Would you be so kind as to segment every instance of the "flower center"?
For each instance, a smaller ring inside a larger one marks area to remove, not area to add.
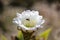
[[[29,28],[30,27],[34,27],[36,25],[36,21],[34,20],[28,19],[24,19],[26,20],[22,21],[23,25]]]

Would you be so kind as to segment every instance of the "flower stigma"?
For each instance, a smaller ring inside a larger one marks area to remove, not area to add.
[[[27,19],[25,20],[21,23],[25,25],[23,26],[29,27],[27,28],[34,27],[36,25],[36,21],[34,20]]]

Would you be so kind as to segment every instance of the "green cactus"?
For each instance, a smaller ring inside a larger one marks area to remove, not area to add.
[[[36,40],[40,40],[40,38],[44,40],[47,40],[50,33],[52,29],[53,28],[50,28],[46,30],[40,34],[38,34],[40,35],[36,37]]]
[[[18,31],[17,40],[28,40],[32,39],[30,40],[35,40],[35,38],[36,37],[32,36],[33,32],[32,33],[20,31]]]
[[[18,40],[24,40],[24,39],[22,31],[18,31],[18,35],[17,36]]]
[[[3,35],[1,35],[1,39],[3,40],[7,40],[7,38]]]

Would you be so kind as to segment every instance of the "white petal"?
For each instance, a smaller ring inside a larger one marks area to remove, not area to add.
[[[40,25],[36,25],[36,28],[42,28],[44,27]]]
[[[13,21],[13,23],[18,24],[18,22],[17,21]]]
[[[32,11],[35,15],[39,15],[39,12],[37,11]]]
[[[13,23],[15,23],[19,25],[21,24],[21,22],[19,18],[14,18],[13,21]]]
[[[17,17],[18,19],[22,19],[22,15],[19,13],[17,13]]]
[[[27,14],[28,14],[32,11],[29,10],[25,10],[27,11],[23,11],[22,14],[22,15]]]
[[[26,10],[26,12],[32,12],[30,10]]]
[[[39,16],[40,21],[43,17],[41,16]]]
[[[43,24],[45,21],[46,20],[42,20],[41,24]]]
[[[21,14],[19,13],[17,13],[17,16],[21,16]]]
[[[20,26],[25,33],[26,31],[26,29],[24,25],[20,25]]]

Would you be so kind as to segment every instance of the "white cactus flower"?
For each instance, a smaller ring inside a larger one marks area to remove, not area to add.
[[[27,31],[26,30],[31,32],[37,30],[37,28],[42,28],[42,26],[41,26],[45,21],[46,20],[42,19],[43,17],[39,15],[39,12],[38,11],[34,11],[27,10],[25,11],[24,11],[20,14],[21,13],[17,13],[17,17],[13,19],[13,23],[16,23],[23,31]]]

